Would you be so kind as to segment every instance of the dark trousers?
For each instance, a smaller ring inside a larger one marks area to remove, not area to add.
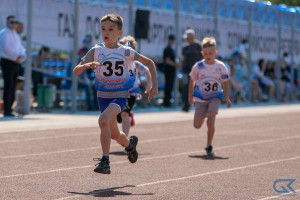
[[[39,84],[43,84],[43,74],[39,72],[35,71],[32,71],[32,77],[33,91],[33,95],[36,99],[37,97],[37,92]]]
[[[84,91],[86,95],[86,99],[88,107],[88,109],[93,109],[93,106],[91,98],[90,85],[86,83],[78,83],[78,89],[80,89],[84,90]]]
[[[167,66],[165,70],[165,82],[164,97],[164,101],[163,105],[169,107],[171,103],[170,102],[172,91],[174,86],[174,82],[176,74],[176,69],[174,67],[168,66]]]
[[[189,100],[188,102],[189,88],[189,84],[190,78],[189,74],[185,73],[183,73],[183,86],[182,97],[182,101],[183,105],[182,110],[187,111],[189,111],[190,107]]]
[[[7,59],[1,58],[1,64],[4,82],[4,91],[3,95],[4,107],[4,115],[8,115],[12,113],[12,106],[15,99],[15,92],[17,79],[20,66],[21,65],[13,61]]]

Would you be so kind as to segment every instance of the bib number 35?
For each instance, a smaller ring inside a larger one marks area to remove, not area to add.
[[[113,63],[109,61],[106,61],[102,64],[106,67],[106,71],[103,72],[103,75],[107,77],[112,76],[114,73],[117,76],[122,76],[124,72],[124,65],[123,67],[124,61],[116,61],[114,66],[114,70],[113,67]]]

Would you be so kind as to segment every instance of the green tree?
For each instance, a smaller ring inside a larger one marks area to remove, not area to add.
[[[273,4],[272,5],[284,4],[291,7],[295,7],[300,6],[300,0],[267,0],[269,1]],[[258,1],[262,1],[264,0],[260,0]]]

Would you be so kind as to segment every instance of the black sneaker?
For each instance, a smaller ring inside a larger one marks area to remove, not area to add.
[[[207,155],[208,156],[214,156],[215,154],[214,150],[213,152],[213,147],[214,146],[210,145],[205,148]]]
[[[136,151],[136,147],[138,142],[138,138],[135,136],[131,136],[129,139],[130,142],[132,143],[133,147],[134,148],[130,149],[125,148],[125,149],[127,152],[128,158],[131,163],[135,163],[137,161],[138,157],[138,152]]]
[[[94,169],[94,172],[99,173],[105,174],[109,174],[111,173],[109,163],[110,162],[106,159],[95,158],[92,160],[96,161],[100,161],[99,163],[94,166],[98,166]]]

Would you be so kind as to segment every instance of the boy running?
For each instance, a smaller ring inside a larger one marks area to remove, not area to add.
[[[111,173],[109,163],[110,165],[109,156],[111,139],[115,140],[126,148],[128,158],[131,163],[135,163],[138,158],[138,154],[136,150],[136,146],[138,142],[138,138],[136,136],[132,136],[128,139],[126,135],[118,129],[116,117],[126,106],[129,95],[129,89],[132,88],[135,81],[135,76],[130,72],[134,71],[134,67],[133,62],[136,60],[148,66],[152,77],[152,87],[149,93],[148,100],[149,102],[158,92],[156,71],[154,63],[151,59],[139,54],[131,48],[118,44],[118,38],[122,36],[123,32],[122,28],[123,24],[123,18],[116,14],[107,14],[101,20],[101,33],[104,44],[97,44],[83,57],[81,61],[74,69],[74,74],[79,75],[85,70],[89,68],[95,71],[95,82],[97,93],[98,103],[101,113],[98,122],[101,131],[100,138],[103,155],[94,171],[98,173],[109,174]]]
[[[202,42],[202,54],[204,59],[200,61],[195,63],[190,74],[191,77],[189,85],[189,102],[191,106],[195,103],[194,128],[200,129],[203,123],[205,118],[207,117],[207,125],[208,129],[207,134],[207,145],[205,149],[209,157],[215,155],[213,149],[212,142],[215,130],[215,120],[223,95],[228,108],[232,107],[231,106],[231,102],[229,98],[229,82],[228,84],[229,76],[228,71],[224,63],[214,58],[217,53],[216,46],[216,42],[214,38],[209,38],[205,37]],[[223,93],[222,84],[224,89],[224,95]]]
[[[130,96],[127,100],[127,105],[125,109],[120,113],[117,116],[117,121],[122,124],[122,130],[126,135],[128,138],[131,123],[130,122],[130,117],[131,115],[133,121],[133,115],[131,112],[136,100],[138,100],[141,98],[140,89],[140,84],[139,73],[143,74],[145,75],[147,80],[146,93],[149,93],[151,88],[151,75],[149,70],[148,67],[137,61],[136,60],[133,64],[135,65],[135,70],[130,73],[133,73],[135,77],[136,76],[135,82],[133,87],[129,91]],[[136,42],[134,38],[132,36],[128,35],[128,36],[124,37],[120,40],[120,44],[129,46],[133,49],[135,50],[136,48]]]

